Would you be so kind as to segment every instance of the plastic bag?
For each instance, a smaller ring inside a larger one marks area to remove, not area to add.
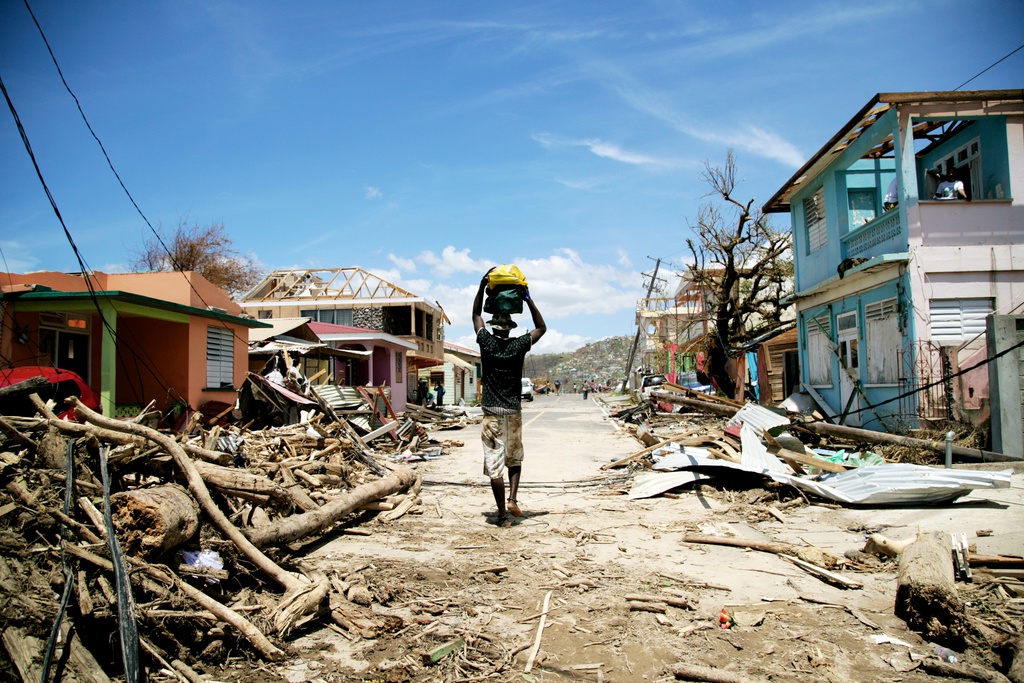
[[[488,287],[492,288],[504,285],[519,285],[525,287],[529,285],[522,271],[514,264],[499,265],[488,273]]]

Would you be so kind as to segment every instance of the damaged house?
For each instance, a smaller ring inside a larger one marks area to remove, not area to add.
[[[195,272],[109,274],[100,272],[80,273],[41,272],[26,274],[3,273],[3,317],[0,335],[0,355],[12,366],[48,366],[73,371],[100,395],[104,415],[118,417],[135,416],[151,399],[162,410],[183,406],[196,408],[208,403],[233,404],[247,370],[247,346],[249,330],[267,325],[248,318],[226,293]]]
[[[444,365],[444,323],[447,319],[440,305],[426,300],[358,267],[349,268],[276,270],[270,273],[239,301],[240,306],[255,318],[268,321],[283,318],[308,318],[315,334],[332,348],[367,353],[367,363],[354,362],[335,366],[334,384],[385,386],[396,410],[405,405],[407,398],[415,395],[416,380],[420,370]],[[339,371],[350,373],[343,378]]]
[[[1024,90],[882,93],[870,99],[764,206],[764,211],[791,214],[795,265],[795,295],[802,387],[841,423],[879,431],[897,431],[937,423],[987,422],[996,387],[990,387],[987,359],[1021,340],[1020,318],[995,351],[986,349],[986,318],[1019,311],[1024,291]],[[994,444],[995,450],[1020,453],[1019,397],[1017,393],[1016,445]],[[946,198],[941,191],[962,185],[963,197]]]

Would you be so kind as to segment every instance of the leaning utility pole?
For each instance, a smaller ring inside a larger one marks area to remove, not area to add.
[[[624,387],[628,387],[630,375],[635,357],[642,330],[642,321],[637,323],[637,329],[632,346],[629,353],[625,370]],[[656,282],[661,259],[657,258],[655,268],[650,280],[645,300],[649,299]]]

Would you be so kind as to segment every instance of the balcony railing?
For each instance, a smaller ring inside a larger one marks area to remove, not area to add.
[[[901,232],[900,215],[898,210],[891,210],[877,217],[872,221],[842,237],[844,248],[844,258],[861,255],[875,247],[898,236]]]

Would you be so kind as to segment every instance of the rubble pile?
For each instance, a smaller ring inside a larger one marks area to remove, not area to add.
[[[34,395],[37,417],[0,417],[0,583],[7,598],[0,605],[0,631],[7,654],[5,679],[43,680],[44,668],[69,680],[103,680],[142,669],[177,680],[200,681],[198,670],[223,663],[229,657],[268,661],[283,660],[288,638],[317,622],[364,636],[405,626],[371,613],[355,585],[303,565],[302,549],[329,534],[370,534],[363,527],[382,524],[419,510],[421,478],[403,462],[441,454],[460,442],[433,439],[431,431],[465,426],[468,417],[450,410],[414,410],[367,431],[372,424],[339,416],[314,392],[313,407],[298,424],[272,414],[296,414],[275,395],[270,410],[259,410],[260,419],[239,410],[200,410],[177,421],[178,429],[158,429],[152,412],[129,421],[107,418],[73,402],[81,423],[60,419]],[[137,629],[140,651],[119,649],[125,627]],[[268,416],[286,424],[259,427]],[[351,412],[376,413],[364,403]]]
[[[1009,488],[1012,470],[986,471],[929,467],[914,463],[940,463],[940,442],[919,438],[861,435],[860,430],[815,428],[828,422],[815,415],[809,420],[800,414],[707,396],[667,382],[647,400],[609,407],[609,417],[619,420],[644,448],[605,465],[601,469],[630,468],[634,477],[626,494],[632,499],[685,495],[685,491],[710,488],[729,500],[729,489],[746,488],[752,496],[735,498],[750,516],[760,511],[784,522],[787,508],[811,504],[827,507],[948,504],[975,489]],[[877,572],[899,563],[894,614],[944,652],[969,651],[976,666],[957,665],[955,657],[930,659],[921,664],[930,674],[979,680],[1024,680],[1024,558],[1018,555],[980,555],[963,533],[919,533],[916,537],[894,542],[878,533],[870,534],[863,548],[837,556],[811,546],[685,533],[684,543],[734,546],[780,555],[826,582],[847,590],[863,587],[850,573]],[[1019,457],[988,453],[969,446],[950,447],[950,451],[965,459],[1020,461]]]

